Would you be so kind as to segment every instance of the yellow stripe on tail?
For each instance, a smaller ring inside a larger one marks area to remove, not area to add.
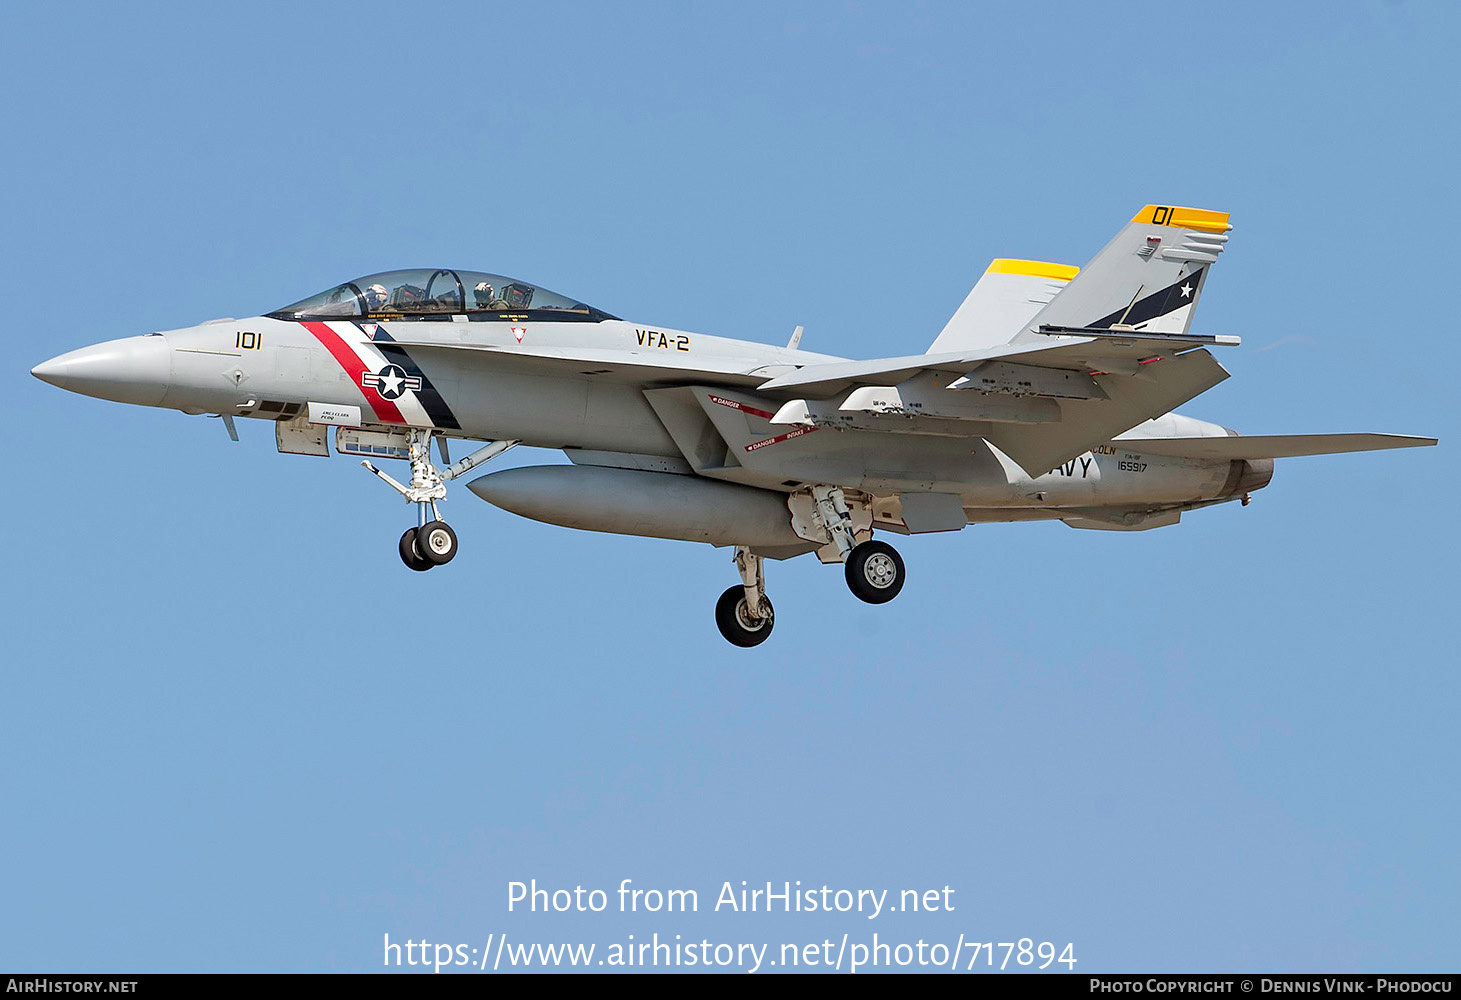
[[[1046,262],[1014,259],[994,259],[988,267],[985,273],[1012,274],[1068,281],[1079,273],[1080,268],[1072,266]]]
[[[1230,213],[1175,206],[1147,205],[1138,212],[1131,221],[1184,228],[1216,233],[1224,233],[1232,228],[1229,223]]]

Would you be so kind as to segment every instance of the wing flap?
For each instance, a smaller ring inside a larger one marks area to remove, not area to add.
[[[1044,336],[1082,336],[1115,343],[1133,343],[1144,342],[1154,345],[1166,345],[1178,351],[1200,346],[1239,346],[1242,338],[1230,335],[1200,335],[1188,333],[1169,333],[1141,331],[1117,327],[1108,328],[1054,326],[1046,325],[1039,328],[1036,332]]]
[[[1167,438],[1119,438],[1112,439],[1138,453],[1172,457],[1226,460],[1255,460],[1344,453],[1437,445],[1437,439],[1416,436],[1370,433],[1332,434]]]

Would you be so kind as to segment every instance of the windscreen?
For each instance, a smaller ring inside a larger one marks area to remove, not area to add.
[[[268,314],[277,318],[296,320],[366,317],[383,319],[439,318],[455,314],[474,319],[536,318],[550,320],[599,320],[615,318],[590,306],[520,280],[497,274],[441,269],[414,269],[377,273],[345,283]]]

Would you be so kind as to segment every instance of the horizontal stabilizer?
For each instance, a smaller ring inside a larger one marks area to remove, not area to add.
[[[1227,378],[1228,374],[1206,350],[1196,350],[1147,366],[1148,372],[1141,378],[1107,375],[1095,375],[1095,380],[1106,393],[1106,399],[1058,399],[1061,421],[1047,424],[989,424],[984,437],[1033,477],[1079,455],[1095,444],[1108,440],[1150,419],[1164,414]]]
[[[1256,436],[1165,438],[1118,438],[1113,441],[1139,453],[1175,457],[1226,460],[1255,460],[1437,445],[1437,439],[1417,436],[1364,433],[1349,434],[1276,435]]]

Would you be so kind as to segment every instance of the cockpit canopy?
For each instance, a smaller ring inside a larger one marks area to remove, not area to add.
[[[378,273],[347,282],[269,314],[277,319],[296,320],[352,318],[401,319],[441,319],[464,314],[471,320],[524,319],[594,322],[616,318],[582,303],[515,279],[493,274],[443,269],[416,269]]]

